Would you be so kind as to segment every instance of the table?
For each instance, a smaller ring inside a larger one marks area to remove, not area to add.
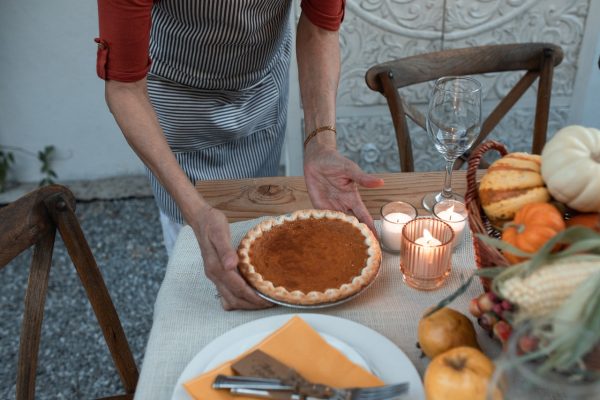
[[[422,375],[429,360],[420,357],[420,350],[416,347],[418,322],[424,311],[455,290],[475,267],[470,233],[466,236],[462,245],[457,248],[453,256],[453,273],[442,288],[432,292],[417,291],[404,284],[399,269],[399,255],[384,253],[381,271],[376,281],[361,295],[350,301],[335,307],[308,311],[283,307],[254,311],[223,311],[212,284],[204,275],[199,248],[191,228],[184,226],[177,240],[155,303],[154,320],[142,366],[136,399],[170,399],[177,379],[191,359],[211,341],[238,325],[264,317],[290,313],[300,314],[307,312],[336,316],[360,323],[375,330],[388,338],[405,352]],[[209,203],[225,212],[231,222],[232,242],[236,247],[245,233],[266,215],[277,215],[298,209],[311,207],[302,177],[277,177],[256,179],[200,182],[196,187]],[[381,205],[392,200],[405,200],[418,207],[422,194],[441,189],[443,174],[434,172],[422,173],[381,174],[387,184],[382,188],[361,190],[362,197],[372,215],[377,218]],[[479,282],[471,285],[467,292],[458,298],[451,306],[467,314],[469,300],[482,292]],[[490,355],[496,354],[500,348],[481,329],[477,329],[481,346]],[[465,192],[465,172],[457,171],[454,178],[456,190]],[[375,227],[381,227],[378,220]]]
[[[304,208],[312,208],[303,177],[270,177],[265,178],[211,181],[201,181],[196,184],[196,188],[210,205],[224,212],[231,223],[267,215],[278,215]],[[422,208],[421,199],[426,193],[440,191],[443,185],[444,174],[440,172],[417,172],[415,173],[385,173],[373,175],[384,179],[385,183],[383,187],[372,189],[360,188],[362,199],[373,217],[378,219],[381,206],[390,201],[401,200],[412,204],[418,209],[420,216],[428,212]],[[453,171],[453,190],[463,194],[466,190],[466,171]],[[477,176],[484,174],[483,169]]]

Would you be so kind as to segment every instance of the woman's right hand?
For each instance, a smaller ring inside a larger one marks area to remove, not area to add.
[[[253,289],[244,280],[237,269],[238,259],[237,253],[232,246],[229,226],[226,216],[220,211],[205,204],[199,212],[195,222],[190,224],[194,231],[199,244],[204,262],[204,271],[206,275],[215,285],[220,296],[222,306],[225,310],[244,309],[258,309],[273,306],[273,304],[259,297]]]

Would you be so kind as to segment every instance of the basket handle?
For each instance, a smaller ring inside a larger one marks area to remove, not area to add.
[[[465,202],[469,203],[474,200],[477,194],[476,175],[481,160],[487,151],[492,150],[498,151],[503,158],[509,152],[504,145],[497,141],[489,140],[482,143],[470,154],[468,161],[468,165],[466,177],[467,181],[467,192],[465,196]]]

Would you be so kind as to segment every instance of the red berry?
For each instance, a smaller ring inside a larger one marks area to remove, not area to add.
[[[503,317],[502,316],[504,310],[502,307],[501,303],[494,304],[492,311],[498,315],[499,317]]]
[[[521,336],[518,341],[518,350],[523,353],[528,353],[533,351],[537,349],[538,345],[538,339],[532,336],[527,335]]]
[[[478,298],[475,298],[471,300],[469,304],[469,310],[471,314],[475,317],[480,317],[482,313],[482,310],[480,309],[479,302]]]
[[[479,308],[481,311],[483,313],[492,311],[494,304],[495,304],[486,293],[479,297],[478,302]]]
[[[492,312],[485,312],[478,318],[478,322],[481,327],[486,330],[491,331],[493,327],[498,321],[498,317]]]
[[[500,320],[493,327],[493,332],[495,337],[499,339],[502,343],[506,343],[510,336],[512,329],[511,327],[506,321]]]
[[[501,304],[502,308],[502,309],[507,310],[509,311],[513,309],[513,307],[511,303],[507,300],[502,300],[500,304]]]
[[[494,292],[490,291],[486,293],[487,296],[492,303],[496,303],[500,301],[500,300],[496,294]]]

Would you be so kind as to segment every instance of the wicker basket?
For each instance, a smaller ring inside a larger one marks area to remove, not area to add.
[[[498,238],[500,237],[500,232],[493,228],[490,223],[481,206],[478,190],[478,184],[476,177],[480,162],[487,151],[494,150],[499,152],[502,157],[509,153],[506,148],[502,143],[495,141],[486,141],[473,150],[468,159],[467,180],[467,191],[465,197],[466,206],[468,211],[470,228],[473,236],[475,259],[478,268],[501,266],[506,266],[511,265],[499,250],[486,244],[478,238],[478,234],[486,235]],[[485,290],[489,290],[489,280],[482,279]]]

